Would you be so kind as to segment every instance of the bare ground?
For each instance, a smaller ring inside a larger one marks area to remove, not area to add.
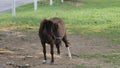
[[[87,54],[102,53],[100,54],[106,53],[104,54],[112,53],[116,50],[120,48],[117,47],[120,47],[118,44],[115,44],[108,40],[104,38],[101,38],[96,36],[92,37],[88,37],[77,35],[68,35],[69,42],[71,43],[70,47],[72,54],[72,60],[69,60],[67,53],[67,49],[64,47],[64,43],[61,47],[61,58],[58,58],[56,55],[56,48],[55,51],[55,64],[51,65],[50,64],[50,53],[49,55],[50,49],[48,44],[47,49],[47,55],[48,61],[47,59],[47,64],[42,64],[43,56],[42,51],[42,47],[39,39],[38,34],[37,32],[27,31],[16,31],[4,30],[0,30],[0,68],[77,68],[78,66],[84,68],[115,68],[114,64],[112,63],[107,63],[101,58],[102,59],[94,58],[90,59],[79,57],[82,54]],[[26,67],[24,66],[27,65]],[[20,66],[22,67],[19,67]]]

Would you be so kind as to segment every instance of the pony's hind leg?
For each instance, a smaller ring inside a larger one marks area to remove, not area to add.
[[[64,41],[66,48],[67,46],[68,52],[68,56],[70,57],[70,61],[72,58],[70,50],[68,43],[69,45],[69,43],[67,39],[67,36],[65,35],[62,40],[63,40],[63,43]]]
[[[69,47],[68,43],[69,45],[69,43],[67,39],[67,36],[65,35],[62,40],[64,41],[62,42],[64,42],[66,47]]]

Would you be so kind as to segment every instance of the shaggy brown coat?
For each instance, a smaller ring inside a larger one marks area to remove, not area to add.
[[[66,31],[64,23],[62,19],[55,17],[50,19],[49,20],[45,19],[40,23],[39,34],[39,38],[40,36],[41,43],[43,47],[44,61],[43,63],[46,63],[47,58],[46,57],[46,45],[44,44],[48,43],[46,44],[50,44],[51,49],[51,53],[50,51],[52,59],[51,60],[51,64],[54,63],[54,45],[55,43],[57,50],[57,52],[60,56],[60,48],[61,42],[62,40],[65,44],[67,48],[68,47],[68,43],[66,35]]]

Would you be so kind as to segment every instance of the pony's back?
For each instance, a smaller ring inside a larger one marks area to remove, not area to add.
[[[55,25],[56,26],[57,26],[56,30],[57,28],[57,32],[59,32],[59,35],[62,39],[63,37],[66,33],[65,24],[64,26],[64,21],[61,19],[57,17],[53,17],[55,18],[51,18],[50,21],[52,21]]]

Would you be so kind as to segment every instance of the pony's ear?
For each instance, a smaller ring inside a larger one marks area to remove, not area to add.
[[[46,20],[42,21],[44,22],[44,26],[49,29],[53,28],[53,22],[49,20],[44,19]]]
[[[49,22],[51,24],[53,24],[53,22],[49,20],[46,21]]]
[[[45,19],[41,22],[47,22],[49,20]]]
[[[40,23],[40,28],[43,29],[45,27],[44,24],[49,21],[47,19],[43,19]]]
[[[45,19],[41,22],[43,22],[49,24],[53,24],[53,22],[49,20]]]
[[[43,25],[46,21],[47,23],[47,19],[42,19],[44,20],[40,21],[40,25]]]

